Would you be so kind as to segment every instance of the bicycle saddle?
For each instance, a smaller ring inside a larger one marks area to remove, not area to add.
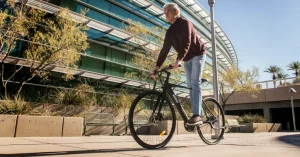
[[[201,79],[201,83],[207,82],[209,80],[205,79]]]

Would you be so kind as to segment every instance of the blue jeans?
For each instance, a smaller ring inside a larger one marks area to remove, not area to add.
[[[201,81],[202,73],[205,61],[206,55],[199,55],[201,56],[196,56],[189,60],[184,62],[184,67],[186,75],[187,84],[188,88],[192,88],[190,91],[190,96],[192,107],[193,116],[194,115],[201,115],[202,104]]]

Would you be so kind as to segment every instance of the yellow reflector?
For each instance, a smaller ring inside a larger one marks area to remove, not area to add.
[[[214,108],[214,112],[218,115],[218,112],[216,108]]]
[[[165,134],[165,130],[164,130],[160,133],[160,137],[164,135]]]

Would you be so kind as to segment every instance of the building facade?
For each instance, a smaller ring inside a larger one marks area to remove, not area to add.
[[[212,51],[210,23],[211,23],[209,13],[195,0],[51,0],[47,2],[38,0],[29,0],[25,5],[32,7],[42,9],[48,13],[53,14],[58,11],[61,7],[66,7],[70,9],[74,20],[80,20],[87,23],[89,30],[87,31],[88,41],[90,46],[86,53],[81,55],[78,72],[74,72],[74,75],[111,82],[132,86],[139,86],[144,83],[141,81],[123,78],[125,73],[140,70],[140,68],[135,66],[132,61],[134,54],[124,47],[124,43],[131,43],[134,45],[136,41],[145,42],[145,47],[150,50],[160,48],[163,46],[134,37],[123,29],[124,25],[133,24],[138,22],[144,25],[151,31],[151,28],[158,27],[167,30],[169,25],[165,20],[165,16],[163,13],[163,7],[165,3],[172,2],[177,3],[181,9],[181,15],[191,21],[202,41],[206,44],[207,50],[206,68],[212,68]],[[217,22],[215,22],[216,32],[216,53],[218,60],[218,71],[223,72],[227,67],[238,66],[238,59],[234,47],[229,39]],[[63,72],[60,67],[56,67],[51,70],[57,72]],[[86,16],[81,16],[79,12],[88,9]],[[178,91],[183,97],[189,93],[182,91]],[[212,74],[208,70],[204,72],[209,74],[212,78]],[[151,32],[155,38],[156,32]],[[185,77],[180,81],[185,81]]]

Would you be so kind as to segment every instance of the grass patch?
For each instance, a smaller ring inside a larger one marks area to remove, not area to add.
[[[32,108],[30,104],[24,100],[24,97],[20,96],[16,98],[7,97],[6,99],[4,96],[0,102],[0,114],[18,115],[29,114]]]

